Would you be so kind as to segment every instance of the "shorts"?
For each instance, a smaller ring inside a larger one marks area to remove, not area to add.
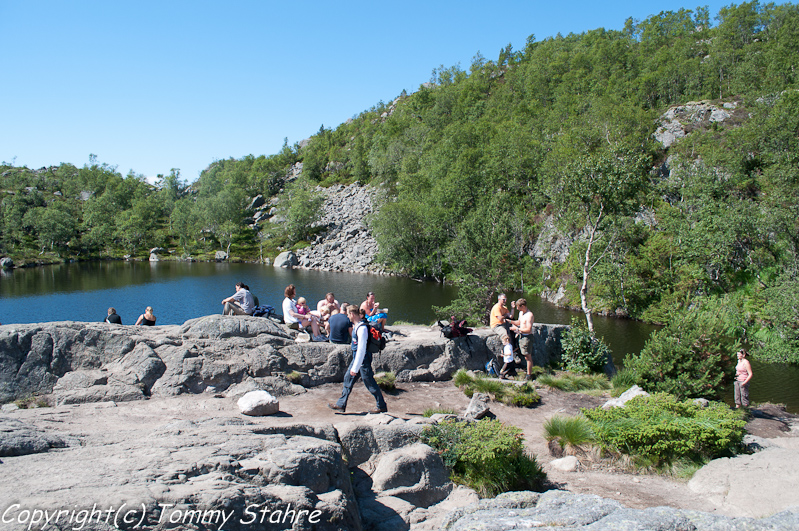
[[[519,339],[519,346],[521,355],[526,357],[530,357],[532,353],[531,350],[532,345],[531,338],[531,334],[524,335],[523,333]]]
[[[494,333],[498,335],[501,340],[504,336],[509,338],[509,336],[507,328],[505,324],[499,324],[501,325],[497,325],[492,329]]]

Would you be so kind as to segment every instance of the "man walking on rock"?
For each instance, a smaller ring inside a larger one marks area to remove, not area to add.
[[[345,376],[341,396],[335,404],[329,402],[328,407],[334,410],[344,412],[352,389],[358,378],[362,378],[367,389],[375,398],[377,407],[369,412],[377,414],[387,411],[387,406],[381,391],[374,378],[374,374],[371,366],[372,354],[368,351],[367,346],[369,335],[369,326],[366,319],[366,314],[363,308],[358,308],[353,305],[348,307],[348,316],[354,327],[352,333],[352,346],[353,360]]]

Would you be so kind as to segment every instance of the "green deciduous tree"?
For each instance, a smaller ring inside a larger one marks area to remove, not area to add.
[[[278,215],[284,219],[282,227],[288,246],[294,245],[298,242],[308,240],[313,230],[312,224],[321,219],[323,198],[321,194],[316,191],[312,183],[307,178],[301,178],[286,187],[284,194],[278,206]]]

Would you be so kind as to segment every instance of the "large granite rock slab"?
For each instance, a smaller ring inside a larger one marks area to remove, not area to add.
[[[220,393],[248,379],[267,378],[286,378],[289,373],[298,372],[302,386],[311,387],[342,380],[351,357],[350,346],[325,343],[296,343],[286,327],[268,319],[256,317],[213,315],[190,320],[180,326],[129,327],[95,323],[64,322],[0,326],[0,403],[40,394],[55,393],[54,403],[63,404],[105,401],[124,401],[202,392]],[[374,356],[374,371],[394,371],[399,381],[435,381],[449,379],[459,369],[482,370],[486,361],[500,352],[501,343],[488,328],[479,329],[467,337],[447,341],[436,329],[420,326],[392,327],[393,337],[384,350]],[[560,357],[560,336],[563,326],[536,324],[534,336],[535,359],[542,365]]]

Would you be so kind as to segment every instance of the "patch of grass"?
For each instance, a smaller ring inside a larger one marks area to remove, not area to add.
[[[610,389],[611,385],[607,377],[601,374],[578,374],[565,372],[558,375],[552,375],[548,374],[542,375],[537,378],[538,382],[551,388],[569,392],[579,392],[593,390],[605,390]]]
[[[539,403],[541,399],[532,383],[528,382],[520,385],[513,383],[504,383],[493,379],[489,379],[482,375],[473,376],[461,368],[456,374],[453,381],[469,398],[476,392],[490,395],[492,399],[510,406],[525,407],[531,407]]]
[[[286,379],[290,382],[294,384],[300,385],[302,381],[303,377],[303,375],[297,371],[292,371],[286,375]]]
[[[611,379],[612,390],[610,394],[614,397],[618,397],[638,382],[638,376],[634,371],[623,369],[617,372]]]
[[[388,391],[392,391],[396,389],[396,375],[391,371],[383,373],[379,373],[375,375],[375,380],[379,387],[384,390]]]
[[[568,417],[556,415],[546,420],[543,426],[544,432],[544,438],[548,441],[554,440],[564,449],[574,449],[583,450],[582,446],[592,444],[594,440],[594,434],[590,423],[586,418],[581,416],[573,417]]]
[[[45,397],[39,396],[30,396],[25,398],[19,399],[13,402],[18,407],[21,409],[29,409],[45,407],[51,407],[52,405]]]
[[[436,414],[448,414],[457,415],[456,411],[452,409],[440,408],[428,408],[423,413],[423,417],[429,418]]]

